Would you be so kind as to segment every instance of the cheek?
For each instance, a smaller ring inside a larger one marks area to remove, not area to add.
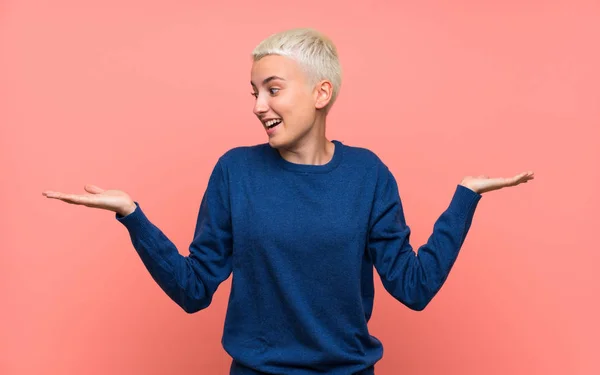
[[[311,115],[314,110],[314,103],[311,96],[303,92],[295,95],[289,104],[289,109],[297,116],[306,117]]]
[[[288,125],[296,127],[297,126],[302,126],[311,123],[314,116],[314,104],[311,97],[307,94],[303,92],[295,92],[293,95],[278,97],[273,102],[273,108],[284,120]]]

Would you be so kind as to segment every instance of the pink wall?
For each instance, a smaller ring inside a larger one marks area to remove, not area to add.
[[[0,374],[226,374],[231,361],[220,344],[230,280],[221,285],[210,308],[188,316],[156,286],[136,254],[127,233],[111,213],[43,198],[44,189],[82,193],[84,183],[125,190],[141,203],[149,217],[187,254],[198,206],[217,157],[233,146],[267,142],[265,133],[252,113],[249,53],[268,34],[290,27],[311,26],[326,32],[338,45],[345,73],[341,94],[328,123],[328,137],[378,152],[398,180],[415,249],[424,243],[463,175],[509,176],[531,168],[537,179],[523,186],[484,194],[460,256],[445,286],[424,312],[412,312],[390,297],[376,278],[377,297],[370,329],[385,345],[384,357],[376,367],[377,374],[598,374],[599,302],[598,192],[600,187],[599,4],[591,1],[416,1],[354,3],[343,1],[269,1],[171,2],[116,0],[102,1],[1,1],[0,7],[0,158],[2,174],[0,256]]]

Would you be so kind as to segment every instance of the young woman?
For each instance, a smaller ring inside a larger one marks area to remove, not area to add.
[[[367,324],[372,312],[374,295],[373,268],[377,270],[386,290],[399,301],[411,309],[422,310],[439,291],[456,259],[467,234],[477,205],[483,193],[527,182],[533,178],[533,172],[525,172],[511,178],[466,177],[458,184],[447,209],[441,214],[427,243],[415,254],[409,242],[410,229],[406,224],[395,178],[383,162],[370,150],[328,140],[326,136],[326,117],[340,90],[341,71],[335,46],[329,39],[313,29],[293,29],[272,35],[255,47],[251,72],[252,94],[255,98],[254,112],[265,130],[269,143],[231,149],[220,157],[214,167],[201,203],[189,256],[182,256],[171,241],[146,217],[140,205],[124,192],[87,185],[85,196],[48,191],[43,193],[46,197],[116,212],[116,219],[129,230],[133,245],[152,276],[169,297],[190,314],[208,307],[218,286],[232,274],[232,283],[222,343],[232,358],[231,374],[374,374],[374,364],[383,356],[382,342],[369,334]]]

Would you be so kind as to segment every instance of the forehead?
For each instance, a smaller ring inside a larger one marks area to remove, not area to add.
[[[298,64],[293,60],[285,56],[273,55],[269,55],[253,62],[251,72],[251,83],[257,86],[261,85],[264,79],[274,76],[281,77],[287,81],[296,80],[304,80],[304,75]]]

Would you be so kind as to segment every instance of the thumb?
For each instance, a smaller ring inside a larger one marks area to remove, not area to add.
[[[94,194],[98,194],[104,192],[104,190],[99,187],[95,185],[85,185],[84,188],[87,192]]]

